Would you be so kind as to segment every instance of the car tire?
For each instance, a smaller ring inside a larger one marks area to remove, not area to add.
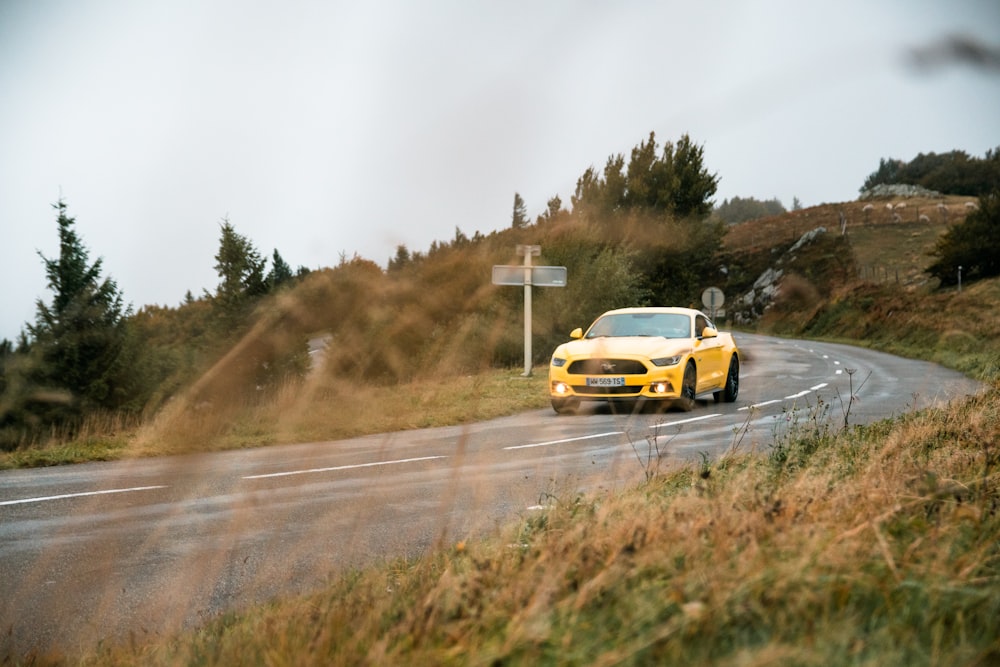
[[[681,395],[677,402],[678,407],[684,411],[691,411],[695,405],[695,401],[697,382],[697,372],[694,363],[689,361],[685,368],[681,390]]]
[[[572,399],[562,399],[552,398],[551,403],[552,407],[557,414],[562,415],[571,415],[576,413],[579,406],[579,401]]]
[[[722,392],[722,399],[728,403],[736,402],[739,392],[739,380],[740,364],[737,356],[733,355],[730,362],[725,386]]]

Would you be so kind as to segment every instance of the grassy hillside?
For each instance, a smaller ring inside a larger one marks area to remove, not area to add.
[[[785,263],[781,294],[773,306],[755,326],[761,333],[822,338],[867,346],[903,356],[934,361],[982,380],[995,381],[1000,377],[1000,283],[994,279],[968,284],[962,289],[939,290],[925,272],[932,262],[930,254],[938,237],[952,225],[961,223],[967,213],[966,198],[949,197],[941,199],[899,199],[872,203],[873,209],[865,211],[866,201],[825,205],[732,227],[724,240],[727,256],[743,269],[743,283],[735,282],[731,289],[733,299],[781,254],[772,251],[786,249],[805,232],[823,225],[828,231],[820,241],[803,249],[792,261]],[[841,220],[847,221],[842,235]]]

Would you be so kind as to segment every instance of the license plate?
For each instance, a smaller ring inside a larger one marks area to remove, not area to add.
[[[596,387],[611,387],[622,386],[626,385],[624,376],[601,376],[597,377],[587,377],[587,386]]]

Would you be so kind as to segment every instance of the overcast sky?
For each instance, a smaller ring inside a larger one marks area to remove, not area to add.
[[[568,206],[577,178],[590,166],[602,167],[609,155],[628,152],[653,131],[661,145],[686,133],[703,148],[707,168],[721,178],[716,202],[733,197],[779,198],[788,209],[796,196],[804,206],[851,200],[883,156],[910,160],[918,154],[960,149],[979,157],[1000,144],[1000,72],[965,61],[918,69],[908,56],[957,35],[994,48],[1000,45],[1000,3],[994,0],[774,2],[424,1],[0,0],[0,338],[14,339],[35,313],[35,299],[51,300],[39,254],[59,255],[53,203],[63,197],[85,243],[136,309],[145,304],[178,305],[188,290],[197,295],[216,286],[214,259],[224,216],[267,257],[276,248],[291,266],[327,267],[354,253],[384,265],[399,243],[424,252],[433,241],[509,227],[515,191],[522,195],[533,220],[555,194]]]

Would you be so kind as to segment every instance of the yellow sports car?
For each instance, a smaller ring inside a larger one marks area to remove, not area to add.
[[[553,353],[549,368],[549,383],[552,407],[559,414],[574,412],[581,401],[595,401],[643,403],[653,401],[690,410],[697,399],[712,395],[716,401],[735,402],[739,389],[740,354],[731,334],[719,331],[702,311],[684,308],[646,307],[612,310],[601,315],[585,333],[578,328],[569,335],[575,340],[560,345]]]

